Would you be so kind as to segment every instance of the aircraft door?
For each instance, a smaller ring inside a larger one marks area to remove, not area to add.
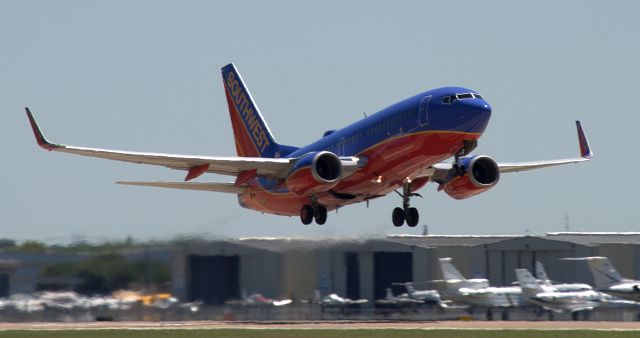
[[[422,126],[427,125],[429,121],[428,114],[428,109],[430,100],[432,96],[425,96],[421,101],[419,108],[419,124]]]

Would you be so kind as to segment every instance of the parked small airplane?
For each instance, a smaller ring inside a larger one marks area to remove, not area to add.
[[[535,262],[536,268],[536,275],[538,282],[542,285],[545,290],[549,291],[568,292],[579,291],[583,291],[594,290],[590,285],[582,283],[553,283],[549,278],[546,272],[542,263],[538,261]]]
[[[568,258],[564,260],[584,260],[588,263],[594,279],[594,287],[598,290],[611,295],[622,298],[635,301],[640,301],[640,280],[634,280],[622,277],[620,274],[611,263],[607,257],[598,257]]]
[[[551,291],[544,289],[540,283],[535,279],[527,269],[515,269],[516,275],[523,292],[525,300],[529,302],[540,306],[548,310],[556,312],[563,312],[561,311],[573,312],[585,310],[591,310],[600,305],[602,298],[602,294],[593,290],[567,292],[555,291]]]
[[[453,302],[449,300],[443,300],[440,293],[436,290],[415,290],[413,282],[408,282],[404,283],[393,283],[393,285],[404,285],[407,291],[399,296],[405,296],[411,299],[422,301],[426,304],[436,305],[443,309],[456,309],[465,308],[468,306],[462,305],[458,305]]]
[[[414,283],[410,282],[404,283],[391,283],[394,285],[400,285],[405,286],[407,292],[406,294],[409,298],[417,300],[421,300],[426,303],[433,304],[439,304],[442,300],[440,294],[437,290],[415,290]]]
[[[597,307],[613,309],[614,308],[624,308],[637,309],[640,307],[640,303],[612,296],[603,292],[593,290],[571,291],[549,291],[549,288],[544,288],[531,274],[527,269],[515,269],[516,274],[524,295],[526,301],[540,306],[547,310],[558,312],[570,312],[574,313],[578,311],[588,310],[592,310]]]
[[[386,306],[392,306],[397,308],[408,307],[415,307],[421,304],[425,304],[424,300],[415,299],[411,298],[405,293],[395,296],[392,291],[391,288],[387,288],[385,298],[376,300],[376,304]]]
[[[335,293],[331,293],[326,296],[322,297],[319,291],[316,289],[315,295],[315,299],[313,303],[321,304],[322,305],[332,307],[338,307],[342,306],[363,304],[368,303],[368,299],[357,299],[353,300],[349,298],[342,297]]]
[[[277,300],[266,297],[259,293],[255,293],[248,296],[243,290],[241,300],[230,300],[226,302],[229,305],[255,306],[281,306],[288,305],[292,303],[292,299],[285,299]]]
[[[459,303],[490,308],[495,307],[513,307],[520,306],[523,302],[521,288],[517,286],[491,287],[487,279],[466,279],[455,267],[452,263],[450,258],[440,258],[440,264],[442,269],[444,281],[446,285],[442,293],[444,298]]]
[[[241,206],[266,213],[291,216],[299,215],[303,224],[325,224],[328,212],[346,205],[371,200],[395,191],[402,197],[402,204],[391,212],[394,226],[401,226],[405,223],[414,228],[419,222],[419,211],[410,205],[410,198],[420,195],[416,192],[431,180],[439,185],[437,189],[456,199],[465,199],[486,191],[498,184],[500,174],[586,161],[592,158],[592,154],[580,122],[576,121],[581,157],[558,160],[512,163],[498,163],[486,155],[470,155],[485,130],[491,115],[491,107],[484,97],[470,89],[458,87],[446,87],[423,92],[401,101],[339,130],[328,130],[320,139],[300,148],[278,143],[259,110],[233,63],[221,68],[238,157],[223,157],[122,151],[70,146],[52,143],[45,138],[29,109],[26,110],[38,144],[46,150],[141,164],[157,165],[188,172],[183,182],[118,182],[119,184],[220,192],[236,194]],[[205,173],[216,173],[235,177],[234,182],[189,182]],[[452,157],[452,162],[442,162]]]

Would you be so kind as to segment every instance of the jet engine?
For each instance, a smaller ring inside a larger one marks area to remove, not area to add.
[[[463,176],[455,177],[444,185],[443,190],[450,196],[455,199],[465,199],[486,191],[493,187],[498,183],[500,175],[497,163],[490,157],[483,155],[477,155],[460,159],[460,163],[464,168],[465,172]]]
[[[326,151],[314,152],[306,154],[297,160],[287,176],[285,183],[287,188],[292,192],[299,195],[306,195],[329,190],[338,184],[343,176],[343,166],[341,160],[334,153]]]

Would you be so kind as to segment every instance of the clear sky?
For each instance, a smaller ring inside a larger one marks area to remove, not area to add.
[[[596,157],[589,163],[502,176],[497,188],[465,201],[455,201],[428,184],[421,192],[425,198],[412,200],[432,234],[532,234],[564,230],[563,218],[568,214],[572,231],[636,231],[639,183],[636,150],[640,114],[636,100],[640,90],[640,2],[568,1],[489,2],[467,1],[32,1],[0,1],[0,7],[0,152],[3,158],[0,179],[0,237],[66,242],[75,239],[168,238],[178,234],[234,237],[243,236],[354,237],[402,233],[420,234],[421,228],[393,228],[390,211],[402,202],[395,194],[364,204],[350,206],[330,215],[326,226],[303,226],[297,218],[266,215],[239,207],[235,195],[113,185],[118,180],[183,180],[184,172],[49,152],[37,148],[22,107],[30,106],[50,140],[64,144],[131,150],[209,155],[236,155],[219,68],[234,61],[279,142],[300,146],[319,138],[325,130],[341,127],[420,91],[455,84],[477,90],[493,105],[492,119],[475,153],[490,155],[498,161],[540,160],[578,156],[574,119],[581,119]],[[205,175],[197,180],[230,180],[222,176]]]

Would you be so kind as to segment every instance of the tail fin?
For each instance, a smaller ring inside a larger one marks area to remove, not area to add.
[[[452,263],[452,259],[450,258],[441,258],[439,259],[443,275],[443,279],[446,281],[456,280],[460,281],[464,281],[465,279],[464,277],[459,271]]]
[[[541,282],[542,283],[546,285],[551,285],[551,282],[545,270],[543,265],[540,261],[536,261],[535,264],[536,272],[536,276]]]
[[[607,257],[590,257],[586,259],[588,264],[591,270],[594,280],[595,287],[598,288],[604,287],[618,282],[623,281],[623,278],[611,263]]]
[[[519,284],[521,287],[524,295],[530,296],[537,293],[543,292],[543,290],[539,283],[536,280],[527,269],[515,269],[515,271]]]
[[[409,295],[415,292],[415,289],[413,283],[409,282],[407,282],[406,284],[405,282],[405,287]]]
[[[386,296],[385,296],[387,300],[389,300],[393,298],[394,298],[393,292],[392,292],[391,288],[386,288]]]
[[[241,77],[233,64],[229,64],[222,68],[222,75],[233,129],[237,152],[239,156],[248,157],[266,157],[270,158],[279,157],[280,146],[278,145]]]

